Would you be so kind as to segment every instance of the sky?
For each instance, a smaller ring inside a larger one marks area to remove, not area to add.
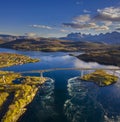
[[[52,37],[62,37],[72,32],[88,33],[95,34],[110,32],[115,31],[120,31],[120,0],[0,0],[0,34],[24,35],[31,36]]]

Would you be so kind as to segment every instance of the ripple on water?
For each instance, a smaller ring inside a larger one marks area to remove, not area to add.
[[[42,122],[55,119],[55,118],[57,115],[55,111],[54,104],[54,80],[53,80],[49,78],[48,79],[41,87],[38,93],[33,101],[30,106],[29,105],[27,111],[19,121],[22,122],[30,122],[28,121],[35,122]]]
[[[49,80],[44,83],[41,88],[38,94],[39,100],[40,100],[39,103],[39,112],[38,116],[40,116],[39,121],[41,120],[42,121],[46,119],[47,118],[54,118],[56,115],[56,113],[54,109],[54,80],[53,80],[49,78]]]
[[[68,80],[68,86],[67,84],[69,97],[66,101],[64,105],[64,112],[69,121],[74,122],[119,122],[120,120],[120,110],[116,109],[120,107],[117,106],[120,105],[120,94],[118,95],[114,95],[119,91],[120,93],[120,89],[115,85],[117,84],[106,87],[99,87],[93,83],[89,82],[85,82],[80,80],[80,79],[76,77]],[[106,106],[106,104],[110,105],[111,106]],[[116,88],[118,88],[117,90],[116,92]],[[115,102],[114,100],[115,98]],[[117,110],[117,113],[116,111]]]

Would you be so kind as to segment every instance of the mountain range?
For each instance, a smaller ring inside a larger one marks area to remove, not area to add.
[[[88,34],[74,33],[69,34],[65,37],[57,38],[42,38],[44,37],[33,38],[26,36],[22,36],[4,35],[5,34],[0,35],[0,47],[3,48],[10,48],[19,50],[29,50],[46,51],[81,51],[91,51],[100,50],[120,48],[120,33],[118,32],[113,32],[111,33],[110,33],[95,35]]]
[[[82,41],[95,42],[113,44],[120,44],[120,32],[115,31],[110,33],[104,33],[106,34],[101,33],[97,35],[87,34],[83,34],[79,32],[80,33],[71,33],[69,34],[65,37],[58,38],[61,40],[61,39],[64,40],[78,41]],[[0,43],[4,42],[2,41],[7,42],[19,39],[30,39],[30,37],[26,36],[18,36],[10,35],[0,34]],[[52,39],[50,38],[49,38],[50,40]]]
[[[79,41],[83,41],[98,42],[112,44],[120,44],[120,33],[115,31],[110,33],[104,33],[106,34],[101,33],[97,35],[86,34],[78,33],[71,33],[69,34],[65,37],[59,38],[65,40]]]
[[[24,39],[28,37],[26,36],[20,36],[10,35],[4,34],[0,34],[0,42],[7,42],[12,41],[18,39]]]

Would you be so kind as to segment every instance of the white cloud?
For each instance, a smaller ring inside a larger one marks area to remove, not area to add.
[[[29,25],[32,27],[36,28],[49,29],[49,30],[54,29],[52,27],[44,25],[39,25],[33,24],[35,25]]]
[[[63,26],[66,27],[70,27],[76,29],[80,29],[91,28],[95,28],[96,26],[96,24],[92,22],[90,22],[91,19],[89,14],[87,14],[83,15],[77,16],[73,18],[73,22],[67,23],[63,23]]]
[[[84,3],[82,1],[78,1],[77,0],[76,5],[82,5]]]
[[[64,33],[68,32],[68,30],[62,29],[59,31]]]
[[[81,29],[90,28],[97,27],[91,23],[85,24],[73,23],[63,23],[64,27],[70,27],[76,29]]]
[[[103,9],[98,9],[97,11],[98,13],[95,17],[94,19],[96,20],[109,21],[113,21],[120,22],[120,7],[107,7]]]
[[[74,66],[77,68],[85,68],[83,67],[90,68],[119,68],[116,66],[108,65],[108,66],[100,64],[96,62],[85,62],[81,60],[76,59],[74,62]]]
[[[99,9],[98,8],[97,13],[94,17],[92,14],[92,16],[89,14],[85,14],[74,17],[72,22],[67,23],[63,23],[64,27],[71,27],[71,28],[79,30],[80,29],[94,29],[96,31],[103,31],[112,30],[116,30],[116,25],[117,27],[120,23],[120,7],[107,7],[103,9]],[[86,13],[87,12],[89,12],[89,11],[85,9],[86,10],[82,10]],[[119,30],[118,28],[117,30]]]
[[[90,21],[90,15],[88,14],[84,14],[86,15],[81,15],[76,17],[72,20],[75,20],[72,22],[77,23],[84,23]]]
[[[113,24],[111,21],[103,21],[103,23],[104,25],[109,26]]]
[[[104,25],[100,26],[99,26],[95,28],[96,31],[100,31],[109,30],[109,27]]]
[[[83,12],[86,13],[91,13],[91,11],[84,9]]]
[[[109,30],[109,27],[105,25],[100,25],[102,26],[95,24],[97,23],[91,22],[82,24],[80,23],[81,24],[78,23],[64,23],[62,24],[66,27],[70,27],[78,30],[85,29],[93,29],[97,31],[100,31],[105,30],[103,31]]]
[[[38,35],[35,33],[31,32],[29,33],[25,33],[25,36],[32,37],[36,37]]]

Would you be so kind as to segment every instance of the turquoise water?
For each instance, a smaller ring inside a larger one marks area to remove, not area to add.
[[[74,70],[70,71],[56,71],[45,73],[44,74],[45,77],[49,77],[50,79],[41,87],[32,103],[28,106],[26,107],[28,108],[26,112],[19,120],[19,122],[120,122],[120,108],[119,110],[120,102],[120,81],[119,81],[115,84],[111,85],[107,87],[99,87],[93,83],[80,81],[78,78],[80,74],[80,71]],[[77,68],[82,67],[94,67],[92,68],[101,67],[112,67],[114,66],[109,66],[101,65],[97,63],[87,63],[76,58],[68,55],[70,53],[58,52],[51,53],[24,51],[26,52],[7,49],[0,49],[0,52],[10,52],[15,53],[22,54],[35,58],[40,58],[41,60],[40,62],[36,63],[27,64],[14,66],[5,68],[2,68],[2,70],[8,70],[17,72],[24,71],[43,69],[54,68],[75,67]],[[35,73],[31,73],[27,74],[22,74],[24,75],[39,76],[39,74]],[[117,74],[119,77],[119,71]]]

